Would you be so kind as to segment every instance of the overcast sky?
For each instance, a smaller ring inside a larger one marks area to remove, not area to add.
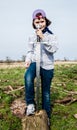
[[[35,31],[32,27],[32,14],[35,9],[42,9],[46,12],[47,18],[51,20],[52,22],[52,23],[49,28],[50,28],[55,35],[57,35],[59,44],[59,49],[57,53],[55,55],[55,59],[64,59],[64,57],[71,60],[77,59],[77,0],[0,0],[0,60],[2,59],[6,59],[7,56],[11,58],[12,59],[21,59],[23,54],[24,55],[25,55],[27,50],[28,40],[29,36]]]

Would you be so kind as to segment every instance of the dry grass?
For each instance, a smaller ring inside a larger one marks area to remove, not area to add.
[[[4,69],[8,68],[12,68],[21,67],[25,68],[25,62],[15,62],[11,63],[0,63],[0,68],[6,68]],[[67,64],[65,65],[72,64],[77,64],[77,61],[55,61],[54,65],[55,64],[56,65],[60,65]]]

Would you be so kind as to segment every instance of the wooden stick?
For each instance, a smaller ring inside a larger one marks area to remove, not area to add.
[[[21,87],[17,89],[13,89],[10,91],[8,91],[9,93],[14,92],[20,90],[24,88],[24,86]]]

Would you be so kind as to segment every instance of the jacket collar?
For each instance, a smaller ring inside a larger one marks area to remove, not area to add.
[[[43,34],[47,32],[51,34],[53,34],[52,31],[48,30],[50,29],[46,27],[45,28],[42,32],[43,32]]]

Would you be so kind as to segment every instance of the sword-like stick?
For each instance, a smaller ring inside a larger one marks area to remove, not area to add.
[[[39,108],[39,101],[40,87],[40,57],[41,53],[40,42],[40,38],[41,37],[37,36],[37,40],[36,51],[36,109],[38,112]],[[39,26],[36,28],[39,29]]]

